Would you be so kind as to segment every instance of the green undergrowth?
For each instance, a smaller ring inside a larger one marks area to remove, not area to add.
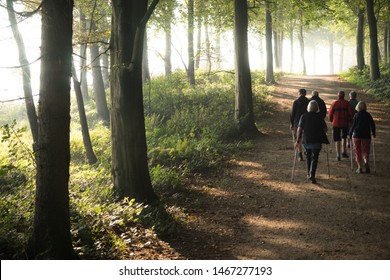
[[[380,68],[381,78],[376,81],[370,81],[370,71],[369,67],[366,67],[362,70],[360,70],[355,67],[350,68],[347,72],[342,74],[342,77],[351,83],[363,88],[367,93],[371,94],[381,101],[390,106],[390,64],[381,64]]]
[[[214,73],[197,73],[197,83],[194,87],[189,86],[184,72],[175,72],[169,78],[161,77],[153,78],[149,84],[145,86],[144,104],[150,176],[156,192],[163,202],[165,197],[182,197],[191,192],[186,186],[195,175],[216,171],[226,159],[252,146],[251,140],[239,137],[234,117],[234,75],[228,72]],[[140,204],[129,198],[118,200],[112,192],[111,171],[111,152],[110,131],[96,116],[93,101],[87,101],[86,108],[93,148],[99,162],[93,165],[87,164],[80,128],[76,102],[72,102],[72,116],[70,145],[71,157],[69,190],[70,196],[71,231],[75,251],[82,259],[128,259],[138,250],[147,247],[157,246],[159,237],[174,234],[177,223],[186,223],[186,212],[181,203],[150,205]],[[31,235],[34,212],[35,178],[36,169],[33,157],[30,133],[26,128],[26,122],[18,118],[17,122],[9,121],[10,116],[2,118],[6,121],[1,128],[2,140],[0,152],[0,259],[24,259],[26,246]],[[272,89],[262,83],[265,75],[261,72],[252,73],[255,115],[259,121],[262,115],[272,109],[269,95]]]

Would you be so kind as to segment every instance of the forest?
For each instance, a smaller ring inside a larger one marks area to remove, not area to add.
[[[8,96],[0,99],[0,259],[144,259],[231,258],[230,254],[206,255],[179,254],[180,249],[190,251],[194,235],[194,211],[190,211],[189,206],[208,211],[203,202],[208,195],[215,195],[218,190],[209,186],[241,155],[253,152],[278,106],[275,99],[278,84],[287,76],[305,77],[318,74],[332,75],[349,82],[387,106],[390,100],[390,0],[180,0],[0,0],[1,29],[9,32],[0,41],[2,52],[12,51],[2,46],[11,41],[17,53],[17,65],[7,65],[0,61],[1,73],[17,73],[18,96]],[[22,27],[23,21],[39,20],[39,57],[32,57],[29,51],[32,41],[27,39]],[[3,87],[11,82],[2,78]],[[212,243],[206,250],[214,250]],[[225,207],[243,207],[233,204]]]

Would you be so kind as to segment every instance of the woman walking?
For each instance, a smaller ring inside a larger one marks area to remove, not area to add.
[[[314,184],[318,183],[317,182],[315,176],[318,163],[319,154],[321,150],[323,144],[330,144],[326,136],[327,127],[325,122],[323,118],[319,113],[319,107],[316,101],[313,100],[308,103],[307,110],[308,112],[302,115],[299,122],[298,127],[297,136],[298,134],[297,140],[295,144],[296,149],[303,137],[303,145],[306,151],[308,179]]]
[[[360,101],[355,108],[357,112],[354,117],[351,127],[349,131],[349,137],[352,138],[354,148],[355,156],[358,167],[356,173],[363,173],[363,162],[364,164],[365,172],[370,173],[369,161],[369,157],[371,141],[371,132],[373,137],[376,137],[376,132],[375,123],[370,113],[367,112],[367,107],[366,102]]]

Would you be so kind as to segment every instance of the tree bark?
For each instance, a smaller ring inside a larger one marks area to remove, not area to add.
[[[202,19],[201,15],[199,15],[198,19],[197,32],[198,30],[197,37],[197,49],[195,59],[195,69],[199,69],[200,65],[200,61],[202,54]]]
[[[366,0],[367,19],[369,28],[370,38],[370,72],[371,80],[374,81],[380,79],[379,56],[378,38],[377,25],[377,21],[375,16],[374,7],[374,0]]]
[[[298,38],[299,38],[301,52],[302,70],[302,74],[305,75],[307,74],[305,56],[304,40],[303,31],[303,26],[302,11],[299,11],[300,17],[300,22]]]
[[[357,34],[356,37],[356,51],[357,65],[358,69],[363,70],[365,66],[364,47],[364,21],[365,23],[364,9],[360,8],[359,7],[358,16]]]
[[[195,70],[194,49],[194,0],[188,0],[188,61],[187,74],[190,85],[195,85]]]
[[[247,31],[248,27],[247,0],[235,0],[234,3],[235,19],[234,28],[235,50],[235,84],[236,82],[235,91],[235,117],[238,123],[240,133],[247,136],[252,136],[259,135],[259,131],[258,131],[254,121],[253,104],[253,98],[248,51],[248,35]]]
[[[273,65],[273,59],[272,38],[272,16],[270,8],[270,4],[269,1],[264,2],[266,6],[265,10],[266,14],[266,56],[267,60],[266,75],[266,82],[269,84],[275,84],[274,72]]]
[[[73,0],[47,0],[42,2],[41,69],[39,106],[39,120],[37,160],[36,193],[33,229],[29,252],[30,258],[49,259],[72,259],[76,257],[72,247],[70,231],[69,200],[68,186],[69,176],[70,149],[69,144],[70,116],[70,76],[71,78],[73,4]]]
[[[84,103],[82,94],[81,85],[79,81],[78,80],[76,71],[73,62],[72,64],[72,74],[73,84],[75,92],[77,103],[80,121],[80,123],[82,130],[82,134],[84,146],[86,151],[86,155],[88,160],[88,163],[91,165],[97,162],[97,159],[95,154],[93,150],[92,143],[90,137],[87,119],[85,111]]]
[[[101,69],[100,60],[99,46],[96,44],[92,44],[90,47],[91,63],[92,67],[93,81],[93,87],[98,116],[103,121],[105,125],[108,125],[110,120],[105,91],[103,77]]]
[[[171,30],[171,23],[169,22],[166,27],[165,32],[165,53],[164,57],[165,69],[165,76],[169,76],[172,72],[172,48],[171,43],[172,45]]]
[[[80,46],[80,80],[83,99],[85,102],[89,100],[88,84],[87,79],[87,70],[86,66],[87,56],[87,46],[86,42],[82,42]],[[81,30],[80,30],[82,34],[86,34],[87,32],[87,24],[85,14],[80,10],[79,9],[80,16],[80,20]]]
[[[144,83],[148,81],[150,82],[150,78],[151,78],[149,69],[148,50],[148,38],[146,30],[144,36],[143,40],[144,40],[143,45],[143,49],[142,68],[142,79],[143,83]]]
[[[115,192],[121,197],[130,197],[140,201],[152,202],[158,199],[152,188],[148,165],[143,100],[142,75],[142,55],[143,41],[146,23],[147,0],[112,0],[111,57],[111,126],[112,148],[112,173]]]
[[[28,59],[27,59],[24,41],[20,33],[17,22],[14,10],[13,0],[7,0],[7,5],[8,15],[13,35],[17,45],[19,57],[19,62],[21,66],[22,72],[23,86],[27,115],[33,139],[33,145],[35,149],[38,141],[38,126],[37,115],[32,92],[31,81],[31,73]]]
[[[332,76],[334,73],[334,39],[332,34],[331,33],[328,37],[329,47],[329,72]]]

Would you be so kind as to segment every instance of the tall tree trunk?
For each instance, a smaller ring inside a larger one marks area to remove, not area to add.
[[[358,16],[357,34],[356,37],[356,49],[357,65],[358,69],[363,70],[365,66],[364,47],[364,21],[365,23],[364,9],[360,8],[359,7]]]
[[[119,197],[130,197],[140,201],[153,201],[158,200],[152,187],[148,167],[145,125],[143,101],[142,74],[142,54],[144,34],[149,13],[146,13],[148,0],[112,0],[111,58],[111,127],[112,149],[112,172],[114,188]],[[156,5],[158,1],[153,1],[152,6]]]
[[[86,42],[82,42],[80,46],[80,73],[81,71],[80,79],[82,94],[84,101],[88,101],[89,100],[89,96],[87,78],[87,70],[86,66],[87,56],[87,44]],[[80,16],[80,20],[81,30],[80,30],[82,34],[86,34],[87,32],[87,24],[85,14],[80,10],[79,9]]]
[[[345,48],[343,44],[341,47],[340,59],[339,66],[339,73],[343,72],[344,64],[344,52]]]
[[[272,16],[270,8],[270,4],[269,1],[265,2],[266,6],[266,10],[265,8],[266,16],[266,55],[267,59],[266,76],[266,82],[270,84],[274,84],[275,82],[274,76],[273,61],[272,39]]]
[[[188,0],[188,61],[187,74],[190,85],[195,85],[195,81],[194,52],[194,0]]]
[[[148,50],[148,45],[147,32],[145,31],[143,46],[143,50],[142,67],[142,77],[143,83],[147,82],[148,80],[150,83],[150,73],[149,69]]]
[[[294,61],[294,30],[292,20],[290,23],[290,73],[294,72],[293,71]]]
[[[107,104],[106,96],[101,68],[100,63],[100,59],[99,46],[96,44],[91,44],[90,47],[91,63],[92,67],[93,81],[93,87],[95,100],[97,109],[97,113],[99,117],[103,121],[105,125],[108,125],[110,120],[108,107]]]
[[[275,67],[276,69],[280,69],[280,65],[279,50],[279,45],[278,36],[279,38],[278,32],[274,30],[273,32],[273,36],[274,46],[273,44],[274,49],[273,54],[275,63]],[[272,13],[271,16],[272,18]]]
[[[19,57],[19,62],[21,66],[22,72],[23,86],[27,115],[33,139],[33,145],[35,150],[38,140],[38,126],[37,115],[36,111],[32,92],[31,81],[31,73],[28,59],[27,58],[25,48],[24,41],[21,35],[18,27],[13,4],[13,0],[7,0],[7,5],[8,15],[13,35],[17,45]]]
[[[91,165],[97,162],[97,159],[92,147],[92,143],[90,137],[88,125],[87,120],[81,88],[81,85],[77,77],[77,73],[74,66],[73,61],[72,63],[72,74],[73,84],[75,92],[77,103],[80,121],[82,132],[83,141],[86,152],[87,160],[88,158],[88,163]]]
[[[329,72],[332,76],[334,73],[334,40],[333,35],[330,34],[328,37],[329,47]]]
[[[205,51],[207,62],[207,66],[208,72],[211,72],[212,65],[211,54],[211,44],[210,40],[209,25],[207,21],[205,21]]]
[[[369,28],[370,38],[370,72],[371,80],[374,81],[380,79],[379,56],[378,38],[377,25],[377,21],[375,16],[374,7],[374,0],[366,0],[367,19]]]
[[[200,15],[198,18],[198,25],[197,30],[198,28],[197,39],[197,49],[195,59],[195,69],[199,69],[200,65],[200,61],[202,54],[202,18]]]
[[[109,88],[109,56],[106,52],[106,50],[101,54],[102,68],[102,74],[104,86],[104,90],[105,89]]]
[[[33,230],[30,246],[30,258],[55,259],[71,259],[76,257],[72,247],[70,231],[69,198],[68,186],[69,176],[70,149],[69,144],[70,118],[70,86],[72,51],[72,46],[73,0],[47,0],[42,2],[41,69],[39,111],[39,135],[37,155],[36,197]]]
[[[218,27],[216,34],[216,44],[215,51],[216,69],[221,69],[221,32],[219,28]]]
[[[305,56],[304,40],[303,31],[303,26],[302,11],[299,11],[300,17],[300,22],[298,38],[299,38],[301,52],[302,70],[302,74],[305,75],[307,74]]]
[[[164,57],[165,69],[165,76],[169,76],[172,72],[172,51],[171,40],[172,42],[171,33],[171,23],[169,22],[166,27],[165,32],[165,53]]]
[[[235,84],[236,82],[235,91],[235,117],[238,123],[240,132],[245,135],[250,136],[258,135],[259,133],[254,122],[253,105],[253,98],[248,51],[248,36],[247,31],[248,27],[247,0],[235,0],[234,3],[235,19],[234,28],[235,50]]]

